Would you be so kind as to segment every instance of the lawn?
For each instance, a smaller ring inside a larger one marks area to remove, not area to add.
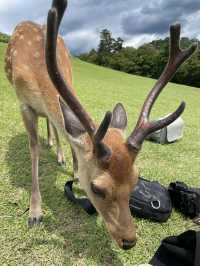
[[[28,213],[22,214],[28,206],[30,193],[31,179],[31,165],[27,137],[19,111],[18,103],[13,89],[9,84],[3,71],[5,45],[0,43],[0,97],[1,101],[0,110],[0,233],[0,265],[88,265],[93,266],[97,265],[136,266],[141,263],[148,262],[153,255],[162,239],[170,235],[177,234],[193,227],[192,223],[174,210],[171,217],[165,224],[155,223],[141,219],[135,219],[138,225],[140,238],[135,248],[129,251],[119,250],[109,237],[100,218],[96,216],[89,216],[82,210],[67,201],[63,193],[64,182],[71,178],[72,162],[68,144],[63,139],[63,145],[67,160],[67,167],[60,167],[56,162],[55,147],[49,151],[46,144],[46,127],[44,119],[40,119],[40,135],[41,151],[39,172],[41,188],[43,199],[44,221],[42,226],[31,229],[27,229],[27,221]],[[174,110],[181,100],[185,100],[187,104],[183,117],[185,124],[184,138],[179,142],[169,145],[159,145],[148,142],[144,144],[143,149],[137,161],[141,174],[150,179],[159,181],[166,186],[172,181],[181,180],[192,186],[200,187],[200,89],[173,84],[169,84],[162,94],[154,108],[153,117],[162,116]],[[155,81],[151,79],[126,74],[96,66],[74,59],[73,64],[74,84],[81,101],[96,120],[100,121],[107,110],[111,110],[116,102],[122,102],[126,108],[129,120],[128,133],[132,129],[135,123],[141,106],[147,93]]]

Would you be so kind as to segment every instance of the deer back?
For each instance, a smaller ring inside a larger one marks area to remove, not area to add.
[[[46,27],[32,22],[21,22],[15,29],[7,48],[5,60],[5,69],[8,79],[15,89],[20,102],[33,108],[38,115],[51,118],[58,126],[64,128],[64,121],[60,106],[59,95],[52,82],[49,77],[46,66],[45,55]],[[57,46],[58,44],[57,55],[58,65],[64,79],[72,86],[72,73],[69,53],[64,44],[63,40],[59,35]]]

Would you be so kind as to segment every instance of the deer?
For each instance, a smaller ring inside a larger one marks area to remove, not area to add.
[[[30,227],[40,224],[42,217],[42,201],[39,186],[38,166],[39,156],[38,125],[38,117],[45,117],[56,131],[63,135],[70,144],[72,152],[74,176],[79,178],[80,184],[104,221],[105,226],[111,237],[121,249],[127,250],[135,246],[137,239],[137,230],[129,209],[129,195],[138,181],[139,173],[136,164],[136,159],[148,134],[159,130],[175,121],[183,112],[185,108],[185,102],[182,102],[174,112],[160,120],[150,121],[150,115],[153,105],[163,89],[171,79],[177,70],[193,53],[197,47],[196,42],[187,49],[183,50],[179,47],[181,24],[174,24],[170,26],[170,45],[168,62],[160,77],[149,93],[141,109],[136,125],[127,138],[124,133],[128,122],[126,111],[122,103],[117,103],[112,112],[108,110],[100,123],[95,123],[78,99],[72,83],[72,72],[70,55],[63,39],[59,34],[59,28],[68,4],[66,0],[53,0],[52,5],[48,13],[47,25],[43,26],[27,21],[20,24],[16,27],[7,48],[5,69],[8,79],[14,87],[20,106],[21,113],[28,136],[32,165],[32,184],[28,222]]]

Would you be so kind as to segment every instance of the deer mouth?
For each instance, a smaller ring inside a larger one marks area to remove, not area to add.
[[[115,241],[119,248],[124,250],[128,250],[134,247],[135,247],[136,243],[137,243],[137,239],[136,238],[132,239],[118,239],[120,238],[116,239],[116,238],[114,239],[112,235],[113,240]]]
[[[111,237],[116,243],[120,249],[127,250],[131,249],[132,248],[136,245],[137,241],[137,239],[136,235],[132,232],[131,231],[129,235],[128,233],[127,235],[127,232],[125,232],[123,238],[121,233],[119,237],[119,233],[117,236],[117,230],[114,234],[113,230],[109,230],[108,227],[109,226],[106,226],[109,233]],[[131,238],[130,235],[130,234],[131,234]]]
[[[122,244],[122,249],[127,250],[133,248],[136,244],[137,240],[122,240],[123,246]]]

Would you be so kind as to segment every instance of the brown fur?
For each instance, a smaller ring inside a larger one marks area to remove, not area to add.
[[[41,26],[32,22],[23,22],[16,27],[9,43],[6,55],[6,59],[5,70],[9,80],[16,90],[17,95],[21,103],[30,105],[33,109],[37,111],[38,115],[47,117],[50,116],[59,126],[64,128],[64,123],[58,98],[59,96],[50,79],[47,72],[45,60],[45,27],[41,27]],[[63,39],[59,36],[58,43],[58,54],[57,56],[59,65],[63,76],[70,85],[72,84],[72,76],[71,65],[68,52],[65,47]]]
[[[130,177],[132,173],[132,169],[133,161],[134,160],[133,156],[130,152],[120,131],[116,129],[110,129],[108,134],[106,134],[104,141],[107,146],[112,148],[112,155],[110,161],[108,169],[110,173],[115,180],[117,182],[121,184],[123,183],[127,183],[129,182],[128,178]]]
[[[99,162],[93,158],[93,147],[90,139],[88,135],[84,141],[86,163],[85,161],[83,165],[83,169],[80,165],[79,171],[85,172],[86,177],[82,176],[82,179],[87,181],[82,185],[95,206],[104,219],[107,228],[111,235],[117,242],[121,248],[123,245],[122,239],[131,240],[136,239],[136,228],[133,223],[129,207],[129,199],[130,193],[137,182],[138,178],[138,171],[134,164],[136,156],[129,150],[127,146],[121,130],[111,128],[108,131],[104,139],[104,143],[111,149],[112,155],[108,164],[106,167],[102,166],[99,167]],[[96,196],[95,196],[90,187],[91,181],[105,192],[106,196],[103,200]],[[89,164],[89,172],[85,168],[85,164]]]

